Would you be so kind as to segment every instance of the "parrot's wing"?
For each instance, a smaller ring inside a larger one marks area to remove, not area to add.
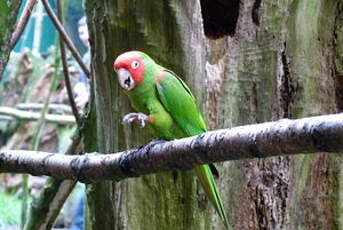
[[[196,104],[196,100],[191,91],[184,81],[173,72],[169,70],[165,69],[160,74],[160,79],[156,83],[157,95],[160,101],[164,107],[176,122],[187,135],[190,136],[196,135],[204,132],[207,130],[206,125]],[[219,177],[219,174],[216,168],[213,164],[209,164],[211,170],[213,174],[217,177]]]
[[[197,135],[206,131],[206,125],[196,104],[195,99],[187,85],[174,73],[168,70],[163,70],[159,75],[158,79],[155,83],[158,98],[164,107],[175,121],[188,136]],[[201,184],[209,198],[218,212],[227,229],[229,225],[223,202],[219,194],[211,169],[218,175],[218,173],[214,166],[204,165],[200,165],[196,167],[197,174]]]
[[[155,82],[157,96],[163,106],[187,136],[197,135],[206,131],[206,125],[196,104],[196,101],[188,86],[176,74],[171,71],[167,70],[162,70],[159,74],[159,80]]]

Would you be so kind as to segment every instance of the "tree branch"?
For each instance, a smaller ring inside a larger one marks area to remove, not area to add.
[[[67,91],[68,97],[72,111],[78,125],[80,125],[80,117],[79,112],[76,105],[73,94],[69,74],[67,60],[65,48],[63,40],[60,35],[59,41],[60,39],[60,48],[62,63],[65,80],[66,87]],[[63,15],[61,1],[59,0],[56,1],[58,12],[58,17],[63,27]]]
[[[41,115],[40,113],[35,112],[23,111],[9,107],[0,107],[0,115],[6,115],[10,116],[15,117],[22,120],[28,120],[32,121],[39,120]],[[47,122],[67,125],[68,124],[75,124],[75,120],[74,116],[68,115],[64,115],[46,114],[45,117],[45,121]]]
[[[29,0],[26,5],[23,11],[22,17],[19,20],[12,35],[10,42],[10,46],[12,50],[13,49],[17,43],[23,32],[28,22],[32,11],[37,2],[37,0]]]
[[[81,57],[79,53],[71,40],[65,31],[62,25],[53,11],[48,1],[46,0],[42,0],[42,2],[48,14],[56,28],[60,34],[61,37],[71,52],[73,56],[76,60],[82,69],[88,77],[89,79],[91,75],[91,73],[89,69],[85,63],[83,62]]]
[[[70,156],[49,153],[18,150],[0,152],[0,172],[24,173],[30,173],[34,175],[47,175],[65,179],[76,179],[83,182],[90,182],[103,179],[117,180],[174,169],[189,169],[200,164],[223,161],[298,154],[303,153],[334,152],[343,152],[343,114],[336,114],[293,120],[285,119],[278,121],[207,132],[200,135],[167,142],[160,142],[156,141],[138,149],[130,150],[113,154],[90,153],[82,156]]]
[[[39,103],[21,103],[17,105],[16,104],[16,108],[20,109],[21,110],[39,110],[43,109],[44,105],[45,104]],[[53,103],[49,104],[49,110],[54,110],[67,113],[72,113],[71,107],[69,105],[63,104],[56,104]]]
[[[49,177],[44,185],[44,189],[40,192],[39,196],[35,199],[31,205],[29,218],[25,224],[24,230],[39,229],[49,229],[53,226],[58,215],[65,201],[73,189],[76,183],[76,180],[63,180]],[[82,145],[81,136],[77,136],[72,142],[65,154],[80,154],[82,150]]]

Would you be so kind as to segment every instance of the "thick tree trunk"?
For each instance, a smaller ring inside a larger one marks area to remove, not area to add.
[[[111,152],[139,146],[153,138],[151,132],[132,126],[123,126],[121,121],[124,114],[132,111],[126,98],[119,89],[112,66],[116,56],[125,51],[134,49],[143,50],[155,57],[164,65],[175,71],[187,80],[192,81],[191,75],[203,76],[202,69],[195,66],[200,60],[205,58],[204,51],[201,47],[202,37],[196,38],[190,52],[196,55],[196,59],[188,56],[186,48],[190,45],[189,36],[181,35],[181,31],[191,31],[191,23],[188,19],[192,14],[182,9],[192,9],[191,2],[185,4],[162,1],[158,1],[153,4],[147,1],[105,1],[101,3],[97,1],[87,1],[88,17],[94,19],[90,24],[90,29],[95,49],[93,53],[96,118],[96,123],[98,143],[98,151]],[[94,229],[175,229],[176,225],[180,229],[208,229],[210,222],[206,221],[210,218],[209,214],[213,211],[203,192],[197,183],[193,171],[179,172],[174,171],[135,179],[131,179],[118,183],[101,183],[88,187],[88,200],[90,220],[89,227]],[[198,2],[193,9],[201,29],[200,6]],[[96,52],[101,49],[105,52]]]
[[[342,50],[342,4],[339,0],[321,1],[310,0],[302,1],[292,0],[272,1],[231,1],[225,4],[220,1],[195,0],[183,1],[164,1],[106,0],[102,1],[88,0],[86,6],[91,34],[94,80],[94,101],[87,128],[86,151],[113,152],[142,145],[153,137],[149,131],[133,126],[124,126],[121,122],[123,115],[131,111],[128,101],[119,88],[112,67],[115,57],[125,51],[135,49],[145,51],[160,63],[176,72],[189,84],[199,103],[211,129],[241,125],[288,117],[294,118],[342,111],[342,66],[341,55],[337,50]],[[231,229],[338,229],[342,215],[342,205],[339,201],[342,161],[338,156],[317,154],[313,156],[279,157],[243,161],[227,162],[219,166],[221,178],[217,181],[227,209]],[[163,173],[114,183],[102,182],[88,186],[88,229],[225,229],[197,181],[192,171]],[[224,34],[231,34],[212,41],[206,37],[218,37]]]

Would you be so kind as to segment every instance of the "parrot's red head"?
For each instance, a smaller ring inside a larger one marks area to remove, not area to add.
[[[124,89],[128,91],[132,89],[141,82],[143,81],[143,75],[145,71],[143,58],[142,58],[144,54],[142,52],[136,51],[131,51],[122,54],[118,56],[114,63],[113,68],[117,73],[120,86]]]

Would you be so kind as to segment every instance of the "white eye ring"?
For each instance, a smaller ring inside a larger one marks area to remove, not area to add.
[[[137,69],[139,66],[139,65],[138,61],[132,61],[131,66],[133,69]]]

